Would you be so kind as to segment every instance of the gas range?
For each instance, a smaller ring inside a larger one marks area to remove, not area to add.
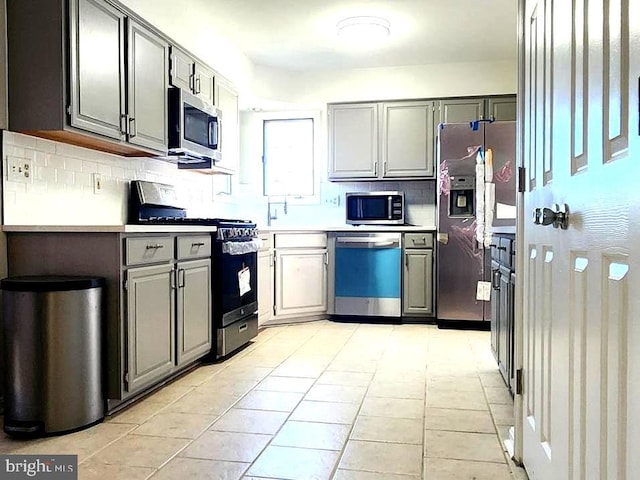
[[[129,223],[144,225],[163,225],[216,226],[217,230],[216,240],[221,241],[253,239],[258,237],[258,231],[255,224],[249,220],[218,218],[201,218],[187,217],[186,209],[178,206],[177,195],[174,186],[159,183],[142,181],[131,181],[131,187],[129,205]]]

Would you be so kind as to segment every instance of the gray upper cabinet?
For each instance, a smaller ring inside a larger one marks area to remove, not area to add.
[[[439,101],[440,117],[440,123],[462,123],[485,119],[487,120],[492,119],[498,121],[516,121],[516,96],[502,96],[498,97],[455,99],[444,99]]]
[[[184,89],[190,92],[205,101],[211,104],[216,104],[214,85],[214,72],[200,63],[186,52],[177,47],[171,46],[171,56],[170,81],[171,85]]]
[[[128,139],[130,143],[157,150],[162,150],[166,148],[168,141],[168,98],[167,94],[168,82],[168,44],[159,37],[129,18],[128,25],[128,110],[126,119],[128,123]]]
[[[407,178],[431,178],[434,174],[433,145],[433,125],[434,103],[429,101],[395,102],[329,105],[329,180]]]
[[[30,0],[7,2],[7,41],[9,129],[126,156],[166,155],[168,140],[168,98],[169,74],[173,84],[191,90],[209,103],[214,104],[214,71],[200,64],[185,52],[174,47],[170,58],[169,51],[170,40],[116,0]]]
[[[440,123],[460,123],[483,119],[485,118],[485,99],[471,98],[469,99],[446,99],[440,101]]]
[[[382,133],[382,156],[383,164],[382,173],[383,177],[422,177],[434,175],[433,138],[433,114],[434,106],[433,102],[420,101],[418,102],[395,102],[382,104]]]
[[[223,169],[227,173],[233,173],[239,169],[240,139],[239,112],[239,103],[238,94],[229,83],[219,77],[216,81],[215,88],[216,96],[216,104],[222,113],[221,120],[222,129],[220,147],[222,155],[222,160],[216,162],[216,167],[221,170]]]
[[[487,101],[487,109],[489,117],[497,121],[515,121],[517,117],[517,102],[515,96],[508,96],[510,97],[490,98]]]
[[[75,0],[70,3],[70,34],[71,40],[70,59],[71,125],[92,132],[117,139],[124,139],[126,130],[122,117],[125,111],[124,34],[125,15],[102,0]]]
[[[378,174],[378,111],[379,105],[375,103],[329,105],[328,112],[329,136],[329,179],[377,178]]]

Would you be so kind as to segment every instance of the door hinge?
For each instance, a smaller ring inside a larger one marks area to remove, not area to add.
[[[125,291],[128,290],[128,280],[124,280],[123,283],[123,288]]]
[[[275,304],[273,307],[273,313],[274,315],[278,312],[277,311],[276,312],[277,308]]]
[[[522,369],[518,369],[516,370],[515,381],[515,394],[518,395],[522,395],[523,393],[523,371]]]
[[[126,387],[128,387],[129,379],[129,374],[127,373],[125,373],[123,378],[125,386]]]
[[[519,193],[523,193],[525,192],[526,172],[526,171],[525,167],[518,167],[518,191]]]
[[[71,104],[69,104],[66,109],[67,114],[70,115],[71,115]]]

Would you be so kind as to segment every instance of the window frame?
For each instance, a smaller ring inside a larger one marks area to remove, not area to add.
[[[266,175],[267,167],[266,163],[264,135],[265,127],[265,121],[278,120],[298,120],[311,119],[313,124],[313,166],[312,170],[313,174],[313,195],[301,196],[286,196],[286,200],[290,204],[311,205],[320,204],[321,164],[322,144],[323,146],[321,125],[322,115],[320,110],[302,110],[298,111],[277,111],[263,112],[259,114],[259,119],[261,123],[260,129],[262,149],[262,197],[266,198],[279,199],[285,200],[283,195],[274,195],[270,196],[265,193],[266,189]]]

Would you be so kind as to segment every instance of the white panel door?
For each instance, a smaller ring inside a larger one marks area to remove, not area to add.
[[[631,405],[640,392],[640,355],[636,346],[640,341],[640,246],[640,193],[635,180],[640,172],[640,149],[638,109],[638,80],[640,73],[640,2],[625,0],[524,0],[521,19],[525,40],[520,70],[523,88],[522,164],[526,168],[522,249],[524,272],[519,277],[523,283],[523,368],[522,419],[523,460],[531,480],[640,479],[640,412]],[[568,206],[568,229],[554,228],[552,210],[542,211],[535,225],[530,216],[536,209],[551,208],[556,204]]]

